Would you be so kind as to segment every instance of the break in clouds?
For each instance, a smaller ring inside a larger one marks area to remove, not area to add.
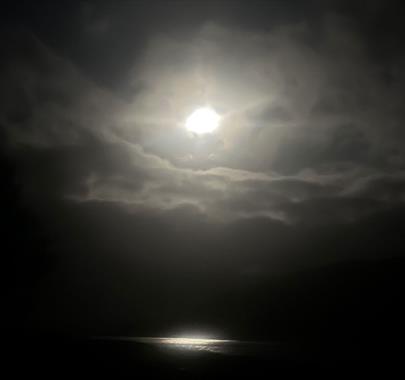
[[[354,222],[366,223],[374,218],[383,218],[403,204],[405,185],[405,155],[402,147],[404,114],[403,103],[404,76],[399,63],[403,59],[383,60],[373,52],[367,39],[351,19],[337,13],[327,13],[316,26],[305,20],[294,21],[263,30],[208,21],[196,26],[191,33],[155,33],[148,36],[142,49],[138,51],[126,73],[126,91],[103,84],[86,74],[86,70],[27,30],[9,30],[2,38],[2,61],[0,121],[4,131],[3,143],[16,167],[16,179],[24,201],[36,210],[60,203],[71,205],[79,214],[90,207],[100,208],[95,224],[117,212],[129,227],[152,217],[152,229],[162,224],[187,223],[192,217],[206,228],[229,229],[229,239],[238,239],[237,234],[255,226],[258,244],[263,243],[263,247],[279,247],[277,241],[301,225],[311,229],[310,238],[319,237],[329,225],[338,225],[342,230],[340,238]],[[206,105],[213,107],[222,117],[220,128],[211,135],[195,136],[183,127],[187,116],[197,108]],[[98,38],[115,26],[113,19],[100,24],[88,25],[82,31]],[[267,226],[272,232],[257,228],[257,223]]]

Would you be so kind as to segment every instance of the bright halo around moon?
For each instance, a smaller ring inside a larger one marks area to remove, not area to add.
[[[219,125],[220,121],[220,116],[213,109],[208,107],[203,107],[205,108],[200,108],[196,110],[187,118],[185,126],[188,130],[197,134],[204,134],[211,133],[217,129]]]

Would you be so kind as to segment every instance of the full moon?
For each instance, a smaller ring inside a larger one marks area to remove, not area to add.
[[[220,116],[213,109],[208,107],[203,107],[205,108],[200,108],[196,110],[187,118],[185,126],[188,130],[197,134],[202,134],[211,133],[218,128],[220,120]]]

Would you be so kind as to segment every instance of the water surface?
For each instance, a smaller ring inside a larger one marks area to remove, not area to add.
[[[165,350],[188,352],[204,352],[215,353],[224,355],[247,356],[252,356],[275,355],[281,352],[282,346],[281,342],[271,341],[248,341],[225,339],[218,339],[195,337],[105,337],[102,339],[139,343],[148,345]]]

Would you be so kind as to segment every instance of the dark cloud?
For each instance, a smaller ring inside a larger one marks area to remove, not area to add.
[[[146,85],[130,102],[122,101],[114,92],[102,88],[84,75],[72,62],[56,54],[28,32],[9,33],[4,38],[9,45],[5,62],[2,113],[11,149],[21,166],[19,176],[28,193],[80,200],[95,199],[125,204],[129,207],[172,209],[185,204],[193,205],[203,213],[224,219],[264,215],[289,223],[306,218],[304,202],[326,199],[344,214],[339,204],[352,194],[351,187],[381,173],[387,166],[387,155],[395,154],[397,164],[401,162],[402,152],[395,137],[396,127],[388,128],[381,137],[378,123],[386,116],[391,124],[400,123],[403,117],[397,113],[387,114],[398,103],[395,88],[384,83],[373,61],[366,60],[367,48],[363,37],[345,16],[329,13],[324,16],[324,37],[314,45],[309,42],[313,32],[307,23],[288,21],[269,30],[253,31],[210,23],[201,24],[191,37],[174,36],[162,37],[157,30],[146,46],[144,55],[134,63],[135,83],[141,79]],[[199,88],[205,88],[202,99],[211,96],[225,112],[222,130],[218,136],[195,138],[178,129],[178,124],[192,105],[186,98],[197,90],[197,103]],[[396,164],[391,177],[401,176],[401,165]],[[84,17],[94,11],[90,6],[83,10]],[[351,208],[347,218],[353,219],[357,212]],[[370,194],[366,201],[380,201]]]

